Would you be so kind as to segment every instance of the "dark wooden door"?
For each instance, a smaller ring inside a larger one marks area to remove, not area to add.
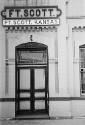
[[[19,113],[20,115],[27,114],[41,114],[43,113],[48,114],[49,107],[48,106],[48,97],[49,99],[48,92],[49,92],[48,89],[48,49],[47,45],[41,44],[42,43],[32,42],[28,42],[19,45],[15,47],[15,115],[17,116]]]
[[[33,68],[35,67],[28,68],[22,67],[23,68],[18,68],[17,72],[19,73],[17,73],[18,77],[17,75],[18,80],[17,93],[17,103],[16,101],[17,109],[17,114],[21,115],[32,114],[36,114],[34,113],[41,114],[43,113],[48,114],[48,90],[47,71],[46,67],[37,67]]]

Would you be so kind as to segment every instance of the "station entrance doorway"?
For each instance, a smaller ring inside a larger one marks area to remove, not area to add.
[[[15,52],[15,80],[16,78],[15,87],[15,98],[16,96],[15,103],[15,116],[20,115],[38,114],[49,114],[49,98],[48,81],[48,47],[46,45],[39,43],[33,42],[29,42],[27,43],[21,44],[17,46],[16,45]]]

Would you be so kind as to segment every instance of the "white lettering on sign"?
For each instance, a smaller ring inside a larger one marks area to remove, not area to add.
[[[36,26],[34,25],[39,26],[41,25],[42,26],[50,25],[48,26],[53,25],[55,25],[56,26],[60,24],[60,20],[58,19],[15,19],[9,20],[11,19],[6,19],[4,20],[3,21],[3,26],[15,26],[13,25],[20,26]]]

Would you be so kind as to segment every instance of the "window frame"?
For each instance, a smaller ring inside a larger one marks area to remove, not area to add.
[[[83,62],[81,57],[81,50],[83,49],[83,50],[85,50],[85,45],[81,45],[81,46],[79,46],[79,67],[80,67],[80,94],[81,96],[85,96],[85,89],[84,90],[82,86],[83,86],[83,82],[82,81],[83,81],[83,73],[85,73],[85,67],[84,66],[85,64],[83,64],[83,65],[81,64],[82,62],[85,63],[84,61]],[[85,53],[85,52],[84,53]],[[82,66],[81,65],[82,65]],[[84,83],[85,84],[85,83]]]

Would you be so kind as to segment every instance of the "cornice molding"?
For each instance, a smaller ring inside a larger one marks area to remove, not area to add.
[[[72,29],[72,31],[82,31],[80,32],[85,31],[85,26],[74,26]]]
[[[85,16],[67,16],[66,19],[85,19]]]

